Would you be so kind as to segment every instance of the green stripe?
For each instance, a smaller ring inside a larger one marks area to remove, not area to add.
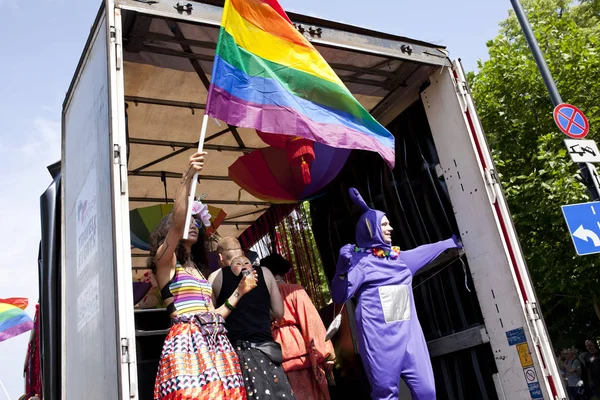
[[[3,322],[9,319],[17,316],[25,312],[19,308],[14,308],[16,309],[11,309],[0,313],[0,322]]]
[[[346,87],[293,68],[272,62],[255,55],[237,45],[234,39],[225,29],[221,28],[219,41],[217,49],[217,54],[231,65],[249,75],[266,78],[275,79],[292,94],[299,97],[328,108],[342,111],[352,115],[364,124],[379,124],[364,107],[360,104]]]

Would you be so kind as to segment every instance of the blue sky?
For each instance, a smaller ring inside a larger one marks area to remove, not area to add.
[[[21,0],[0,0],[0,111],[0,167],[4,173],[0,174],[0,186],[3,190],[0,200],[0,220],[4,223],[0,232],[3,265],[0,270],[0,298],[13,297],[28,297],[31,304],[27,311],[33,316],[37,296],[37,252],[40,235],[39,210],[39,197],[51,181],[46,167],[60,158],[60,121],[62,101],[76,66],[100,1],[37,0],[32,2]],[[415,1],[397,0],[372,0],[365,2],[342,0],[280,0],[284,8],[288,10],[436,43],[447,46],[452,58],[461,58],[467,70],[475,70],[477,59],[487,59],[486,41],[496,36],[499,22],[506,17],[511,3],[507,0],[466,0],[453,2],[444,0]],[[23,335],[0,343],[0,379],[4,384],[11,399],[16,400],[23,392],[22,370],[28,335]],[[0,388],[0,400],[4,400],[5,394]]]

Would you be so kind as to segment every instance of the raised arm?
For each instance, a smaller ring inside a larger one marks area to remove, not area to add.
[[[332,281],[331,289],[332,299],[336,304],[343,304],[353,296],[363,283],[365,278],[364,271],[360,264],[351,265],[354,245],[347,244],[340,249],[340,253],[337,264],[335,275]]]
[[[270,299],[271,313],[272,317],[278,319],[284,317],[284,306],[278,286],[276,281],[273,275],[270,270],[264,267],[259,267],[263,269],[262,270],[265,281],[270,294]]]
[[[411,250],[401,251],[400,256],[400,260],[405,263],[410,270],[412,274],[416,274],[418,271],[436,258],[446,250],[456,248],[460,249],[462,247],[454,235],[452,238],[434,243],[423,245]]]
[[[183,235],[186,224],[187,211],[189,199],[189,194],[191,187],[194,174],[201,171],[204,165],[204,156],[208,153],[204,152],[198,152],[189,157],[188,166],[182,177],[181,183],[176,195],[174,206],[171,215],[171,221],[168,232],[164,241],[159,247],[154,260],[157,270],[157,278],[158,282],[161,287],[171,279],[170,274],[174,264],[176,248]]]

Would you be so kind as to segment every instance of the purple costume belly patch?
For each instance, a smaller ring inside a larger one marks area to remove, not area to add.
[[[376,251],[355,251],[356,246],[363,249],[379,249],[389,252],[393,249],[391,244],[384,241],[380,223],[385,213],[368,207],[356,189],[350,188],[350,195],[353,201],[361,207],[363,212],[356,226],[356,245],[347,245],[341,248],[332,287],[332,297],[335,303],[343,304],[353,296],[357,297],[356,322],[360,354],[372,388],[372,399],[398,400],[400,378],[404,379],[416,400],[432,400],[436,399],[434,378],[426,342],[415,310],[412,286],[412,276],[446,250],[461,247],[454,238],[400,252],[398,257],[378,257]]]

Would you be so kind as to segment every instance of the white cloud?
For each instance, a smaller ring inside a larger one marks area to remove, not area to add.
[[[24,156],[29,157],[33,156],[46,160],[50,157],[60,156],[60,124],[58,121],[44,118],[36,118],[33,122],[34,133],[31,138],[18,149],[22,154]]]

